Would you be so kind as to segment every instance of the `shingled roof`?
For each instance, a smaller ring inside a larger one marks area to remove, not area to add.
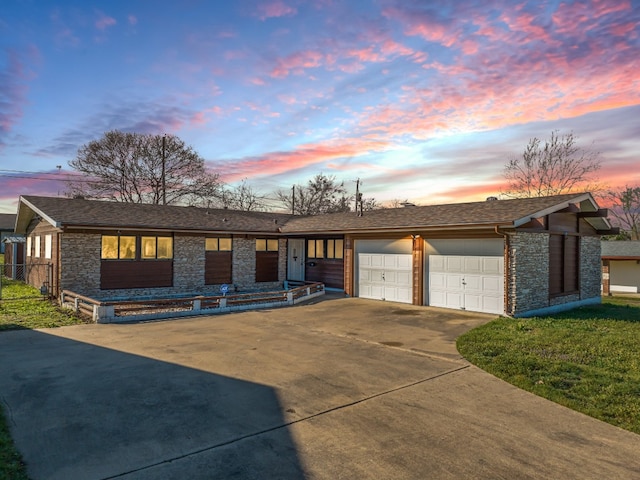
[[[151,230],[188,231],[259,233],[278,233],[281,226],[289,219],[290,215],[273,213],[236,211],[223,209],[210,209],[191,207],[148,204],[141,204],[55,197],[22,196],[18,212],[18,233],[25,233],[29,223],[35,214],[40,216],[56,227],[138,229]]]
[[[640,241],[601,241],[601,254],[602,258],[611,259],[626,259],[633,260],[640,259]]]
[[[14,229],[16,219],[16,215],[14,214],[0,214],[0,230],[3,231],[13,231]]]
[[[55,197],[23,196],[18,209],[17,233],[25,233],[31,219],[37,214],[56,227],[133,229],[152,230],[274,234],[283,233],[287,234],[410,231],[414,229],[445,228],[469,228],[493,226],[518,227],[535,218],[560,210],[572,204],[580,204],[583,211],[596,211],[597,205],[589,193],[534,198],[397,208],[370,211],[359,217],[353,212],[306,216],[261,212],[250,212],[230,210],[148,204],[139,204]]]
[[[369,211],[360,216],[353,213],[344,213],[306,217],[293,217],[283,228],[283,232],[290,233],[324,232],[403,231],[419,228],[474,227],[491,226],[516,227],[524,224],[532,219],[565,208],[570,204],[583,203],[585,208],[590,211],[597,210],[597,205],[589,193],[532,198],[488,201],[468,203],[407,207]]]

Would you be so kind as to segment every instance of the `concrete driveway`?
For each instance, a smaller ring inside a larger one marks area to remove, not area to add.
[[[468,364],[455,350],[455,337],[491,318],[481,315],[342,297],[284,309],[125,325],[87,325],[35,331],[13,331],[0,334],[0,396],[16,442],[33,480],[114,479],[415,479],[640,478],[640,437],[521,391]]]

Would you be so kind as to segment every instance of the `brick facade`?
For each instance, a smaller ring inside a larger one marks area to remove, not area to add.
[[[60,281],[61,288],[92,297],[107,299],[185,295],[220,295],[220,285],[204,285],[205,257],[205,237],[197,235],[174,235],[173,287],[100,290],[100,279],[101,233],[82,233],[64,233],[61,237],[60,251],[64,264]],[[255,238],[247,238],[243,235],[234,237],[233,242],[233,285],[229,286],[231,291],[248,291],[280,289],[286,276],[286,239],[279,239],[278,282],[255,282]]]

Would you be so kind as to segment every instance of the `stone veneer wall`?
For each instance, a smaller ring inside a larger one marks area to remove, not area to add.
[[[100,272],[101,234],[73,233],[62,233],[60,237],[60,288],[89,296],[94,296],[100,293]]]
[[[580,250],[580,281],[581,299],[585,299],[601,297],[601,239],[597,236],[581,237]]]
[[[527,311],[547,307],[549,303],[549,235],[545,233],[531,233],[517,232],[509,237],[509,260],[507,270],[507,314],[514,315]]]
[[[61,237],[61,251],[62,263],[61,288],[81,294],[98,298],[132,298],[138,296],[156,297],[166,295],[219,295],[221,285],[204,285],[205,253],[204,236],[174,235],[173,287],[100,290],[100,279],[101,234],[73,233],[64,233]],[[279,239],[278,282],[255,282],[255,239],[242,237],[233,238],[233,284],[230,289],[230,294],[236,289],[240,291],[265,290],[273,290],[282,288],[282,283],[286,277],[286,239]]]
[[[557,306],[588,299],[599,298],[601,294],[601,275],[600,250],[601,246],[599,237],[584,236],[580,238],[580,292],[575,294],[556,296],[549,299],[549,235],[545,233],[530,233],[519,232],[509,237],[509,264],[508,268],[507,297],[508,303],[507,312],[510,316],[533,310]]]

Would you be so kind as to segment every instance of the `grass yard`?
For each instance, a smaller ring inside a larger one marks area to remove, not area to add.
[[[84,323],[87,322],[70,311],[61,310],[58,306],[39,295],[39,291],[35,288],[18,281],[3,279],[0,301],[0,330],[7,330],[25,328],[31,329],[38,328],[46,328]]]
[[[624,297],[604,297],[602,305],[586,307],[547,317],[523,319],[500,318],[473,330],[458,339],[457,346],[460,353],[472,363],[492,374],[518,387],[603,421],[640,434],[640,298]]]

